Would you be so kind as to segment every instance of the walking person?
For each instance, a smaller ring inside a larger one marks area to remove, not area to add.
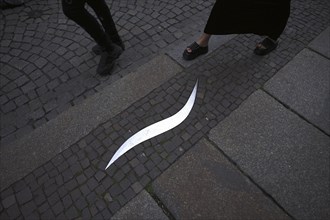
[[[97,54],[101,54],[101,58],[97,69],[97,73],[102,74],[110,73],[113,68],[115,64],[115,61],[120,55],[125,48],[123,43],[119,35],[109,9],[106,4],[105,0],[62,0],[62,6],[64,14],[70,19],[77,23],[80,26],[96,41],[97,45],[91,49]],[[99,23],[94,16],[93,16],[87,11],[85,7],[86,3],[94,10],[103,27]]]
[[[261,56],[269,53],[275,49],[278,45],[278,39],[283,32],[290,14],[290,0],[217,0],[213,7],[203,33],[197,41],[193,43],[184,50],[183,57],[186,60],[192,60],[199,56],[208,52],[208,44],[212,35],[241,34],[251,33],[259,35],[267,36],[262,42],[258,43],[254,51],[254,53]]]

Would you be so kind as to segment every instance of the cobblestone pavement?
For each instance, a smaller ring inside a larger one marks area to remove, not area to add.
[[[73,22],[68,20],[63,14],[59,0],[30,0],[24,6],[0,11],[1,41],[0,47],[1,65],[1,90],[0,94],[1,114],[1,136],[3,144],[10,142],[30,132],[37,127],[54,118],[60,113],[99,91],[105,86],[119,79],[155,54],[173,44],[200,31],[200,26],[195,21],[204,21],[212,4],[211,0],[204,1],[148,0],[141,1],[133,0],[121,1],[117,0],[108,1],[119,31],[125,43],[126,50],[119,60],[113,74],[105,77],[99,76],[95,74],[99,58],[90,51],[95,44],[85,32]]]
[[[56,218],[61,219],[91,219],[97,219],[108,218],[115,213],[153,180],[210,131],[210,130],[233,111],[252,93],[261,86],[329,25],[329,2],[325,0],[293,0],[291,17],[278,49],[266,57],[256,57],[252,52],[258,37],[251,35],[239,35],[221,47],[216,51],[203,58],[131,106],[120,114],[101,125],[72,146],[19,181],[1,191],[0,219],[31,219],[35,218],[50,219]],[[187,120],[174,129],[144,143],[136,147],[118,160],[112,167],[104,172],[104,168],[115,151],[130,136],[147,125],[176,113],[184,105],[197,78],[200,82],[195,106]],[[93,69],[87,63],[92,62],[95,66],[95,61],[87,51],[82,56],[87,59],[86,65],[72,66],[71,71],[79,70],[83,66],[88,69]],[[82,70],[79,74],[90,77],[94,80],[104,80]],[[145,1],[158,8],[162,1]],[[117,6],[129,4],[131,1],[120,1]],[[11,51],[6,57],[11,57],[12,49],[1,49],[1,53],[7,50]],[[42,65],[42,61],[34,62],[44,68],[49,64]],[[113,79],[109,76],[104,83],[109,83]],[[15,84],[7,82],[4,88]],[[61,24],[52,29],[58,31]],[[5,65],[4,69],[11,69],[10,65]],[[14,42],[6,41],[13,47]],[[47,120],[42,115],[41,120]],[[84,78],[88,83],[90,79]],[[75,100],[82,96],[76,96]],[[131,40],[125,38],[126,42]],[[136,16],[132,16],[133,21]]]

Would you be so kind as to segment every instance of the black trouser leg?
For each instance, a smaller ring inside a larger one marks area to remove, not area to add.
[[[62,0],[62,5],[64,14],[70,19],[72,20],[82,27],[99,45],[108,49],[111,50],[112,48],[111,42],[107,37],[101,26],[100,26],[95,17],[90,14],[85,8],[85,6],[86,0]]]
[[[273,33],[270,34],[269,37],[274,40],[277,41],[277,40],[281,35],[285,29],[286,26],[290,15],[291,5],[290,6],[291,1],[289,0],[287,0],[286,3],[287,4],[282,6],[284,7],[281,13],[283,14],[280,19],[282,20],[280,21],[278,21],[280,25],[273,29]]]
[[[274,41],[277,41],[280,36],[282,32],[278,33],[276,33],[268,35],[268,37]]]
[[[112,41],[118,42],[120,39],[116,26],[114,22],[110,11],[105,1],[106,0],[87,0],[87,4],[93,9],[101,22],[104,29],[106,33],[110,36]]]

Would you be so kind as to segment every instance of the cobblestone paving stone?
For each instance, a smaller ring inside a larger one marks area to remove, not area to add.
[[[1,192],[0,219],[15,219],[25,218],[29,219],[33,216],[44,219],[81,219],[96,219],[109,218],[152,181],[163,172],[175,161],[210,131],[210,130],[233,111],[251,94],[261,86],[329,25],[329,2],[324,0],[309,1],[305,0],[292,0],[292,14],[278,49],[265,57],[256,57],[252,52],[258,37],[251,35],[239,35],[221,47],[215,52],[205,57],[140,100],[118,115],[100,126],[78,142],[57,156],[22,179]],[[185,103],[197,78],[199,85],[196,103],[191,114],[183,123],[174,129],[137,146],[122,157],[111,167],[107,171],[103,170],[113,154],[124,141],[140,129],[147,125],[167,117],[177,112]]]
[[[117,26],[126,46],[126,50],[118,61],[114,74],[104,77],[95,74],[99,58],[90,51],[95,44],[87,34],[73,22],[68,20],[62,13],[60,0],[33,0],[26,2],[24,6],[0,11],[1,41],[0,47],[1,65],[0,85],[1,123],[1,129],[0,136],[4,145],[30,132],[37,127],[52,119],[65,110],[79,103],[87,97],[96,93],[106,86],[126,75],[140,64],[149,60],[151,56],[155,55],[169,46],[200,31],[201,26],[194,21],[204,22],[213,2],[212,0],[201,1],[197,0],[190,1],[186,0],[179,1],[173,0],[122,0],[107,1]]]

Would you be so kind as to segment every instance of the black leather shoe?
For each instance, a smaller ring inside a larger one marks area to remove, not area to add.
[[[121,47],[122,50],[125,50],[125,46],[123,42],[119,36],[117,37],[114,38],[114,39],[110,37],[109,37],[112,41],[112,42],[120,47]],[[99,55],[106,50],[105,48],[100,46],[101,45],[96,44],[92,49],[93,52],[97,55]]]
[[[258,44],[254,51],[255,54],[261,56],[267,55],[268,54],[272,51],[277,48],[278,44],[278,42],[273,40],[268,37],[263,40],[263,41]]]
[[[95,44],[97,45],[93,46],[92,50],[96,55],[100,55],[104,50],[105,52],[105,48],[100,46],[101,45]]]
[[[183,58],[186,60],[192,60],[196,58],[201,55],[206,54],[208,51],[208,46],[204,47],[199,46],[195,41],[194,44],[193,42],[190,46],[186,47],[191,49],[191,53],[190,51],[189,53],[187,49],[184,50],[183,54]]]
[[[110,74],[115,65],[115,62],[117,58],[121,55],[122,51],[122,49],[118,46],[114,44],[113,47],[114,48],[110,51],[106,51],[106,50],[101,53],[101,56],[99,64],[97,69],[97,73],[101,75],[108,74]]]

